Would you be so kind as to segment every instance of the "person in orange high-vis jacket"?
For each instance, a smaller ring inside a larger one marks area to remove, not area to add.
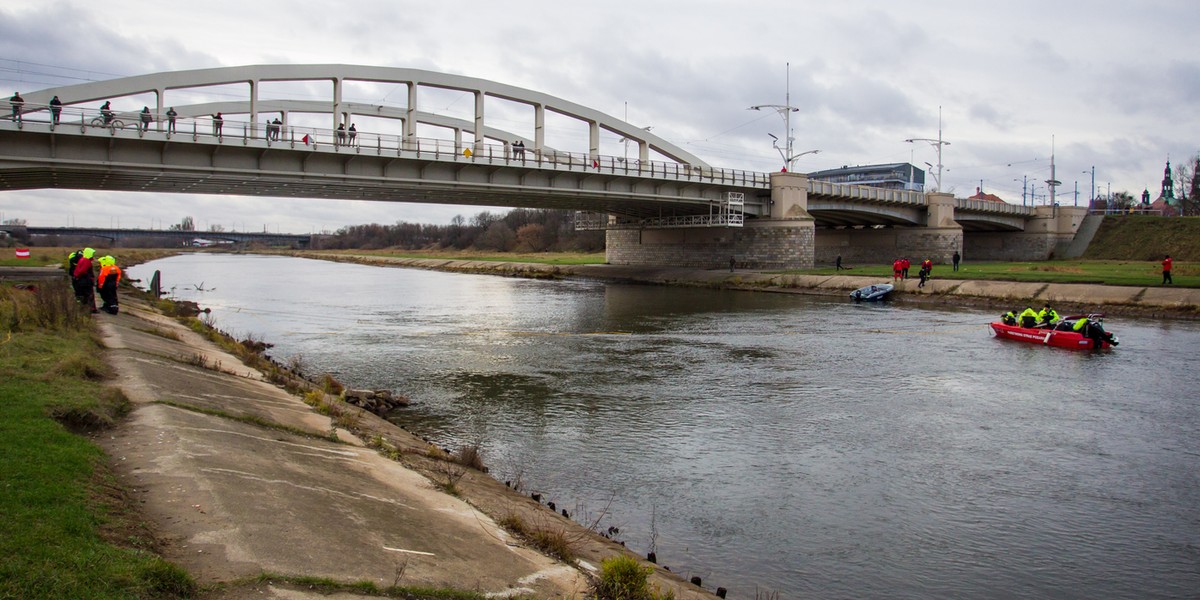
[[[98,259],[101,266],[97,284],[103,304],[101,310],[114,315],[119,312],[117,289],[122,273],[121,269],[115,264],[115,259],[111,256],[105,256]]]

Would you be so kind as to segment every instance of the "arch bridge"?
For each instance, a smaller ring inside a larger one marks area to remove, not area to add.
[[[411,69],[346,65],[255,65],[151,74],[47,89],[26,94],[20,118],[0,123],[0,190],[51,188],[345,199],[570,209],[600,217],[579,219],[579,225],[609,229],[610,262],[693,264],[727,264],[727,254],[748,248],[746,264],[768,267],[811,266],[819,253],[812,232],[893,229],[954,230],[945,246],[960,246],[963,230],[1024,232],[1033,213],[1024,207],[955,205],[933,220],[930,195],[808,180],[804,175],[716,168],[645,129],[558,97],[482,79]],[[434,111],[439,99],[471,99],[465,116]]]

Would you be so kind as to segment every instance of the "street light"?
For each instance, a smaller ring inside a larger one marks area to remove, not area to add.
[[[767,133],[773,140],[773,146],[780,154],[784,162],[786,171],[791,173],[794,169],[794,163],[796,159],[802,156],[810,154],[816,154],[821,151],[817,149],[791,154],[791,141],[789,138],[789,144],[787,149],[781,148],[777,145],[778,140],[777,136]]]
[[[1089,212],[1093,208],[1093,204],[1095,199],[1095,168],[1093,165],[1090,171],[1091,176],[1091,195],[1089,199]],[[1085,171],[1081,174],[1088,174],[1089,171]]]
[[[923,138],[912,138],[904,140],[905,142],[912,143],[924,141],[930,144],[936,148],[937,159],[938,163],[936,167],[935,182],[935,193],[940,192],[941,178],[943,166],[942,161],[942,147],[951,143],[942,139],[942,110],[939,105],[939,126],[937,139]]]
[[[788,63],[787,90],[785,97],[785,105],[768,104],[751,106],[747,110],[761,110],[768,109],[776,111],[784,120],[786,140],[784,149],[778,146],[778,137],[768,133],[773,139],[773,147],[778,151],[783,159],[785,171],[792,172],[795,159],[806,154],[815,154],[820,150],[812,150],[793,155],[793,147],[795,139],[793,135],[790,120],[791,113],[798,112],[799,108],[790,105],[790,63]]]

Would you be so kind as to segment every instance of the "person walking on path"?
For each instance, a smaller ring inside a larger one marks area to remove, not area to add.
[[[1170,255],[1166,255],[1164,260],[1162,262],[1162,272],[1163,278],[1162,285],[1173,284],[1172,273],[1171,275],[1172,265],[1172,260]]]
[[[844,268],[842,265],[842,257],[843,256],[839,255],[836,257],[835,266],[837,271],[843,270]]]
[[[62,109],[62,102],[56,94],[51,100],[49,104],[52,120],[52,124],[57,125],[59,122]]]
[[[178,114],[175,110],[174,107],[170,107],[166,114],[168,118],[168,133],[176,133],[176,119]]]
[[[919,279],[918,288],[923,288],[928,278],[929,270],[923,265],[919,271]]]
[[[14,94],[10,99],[12,110],[12,120],[15,122],[21,122],[21,115],[23,107],[25,101],[18,92],[14,92]]]
[[[960,253],[956,250],[952,257],[953,271],[958,271],[960,262],[961,261],[961,257]]]

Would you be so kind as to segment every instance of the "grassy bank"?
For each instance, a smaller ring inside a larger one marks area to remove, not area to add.
[[[79,310],[65,282],[42,283],[36,291],[0,286],[0,399],[0,523],[0,599],[115,598],[170,598],[191,596],[196,586],[185,572],[154,554],[155,540],[129,508],[132,504],[107,470],[104,453],[80,433],[102,431],[128,410],[128,402],[119,391],[104,384],[109,371],[99,356],[99,346],[92,335],[91,317]]]
[[[65,266],[66,260],[70,253],[80,248],[74,247],[29,247],[30,257],[17,259],[12,248],[0,248],[0,266],[19,267]],[[111,255],[115,257],[119,266],[124,267],[179,253],[181,249],[109,248],[96,248],[97,256]]]
[[[1071,260],[1065,261],[961,263],[959,271],[953,271],[952,265],[935,264],[931,275],[936,279],[1061,283],[1083,283],[1128,286],[1159,286],[1162,280],[1160,261],[1144,261]],[[793,272],[811,274],[870,276],[890,280],[892,276],[891,264],[885,265],[848,265],[851,270],[837,271],[832,267]],[[1175,287],[1200,288],[1200,265],[1176,262],[1172,272]],[[914,264],[910,271],[910,278],[916,278],[920,265]]]
[[[1161,261],[1166,254],[1170,254],[1175,260],[1185,262],[1200,261],[1200,217],[1165,217],[1130,215],[1106,216],[1082,258],[1099,260]]]

